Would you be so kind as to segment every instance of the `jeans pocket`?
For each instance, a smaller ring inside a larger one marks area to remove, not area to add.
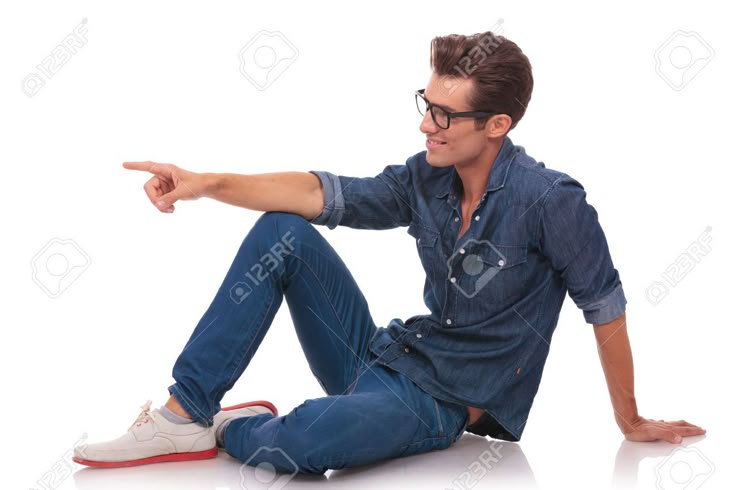
[[[456,426],[455,433],[454,442],[461,438],[464,433],[469,421],[469,414],[466,406],[456,405],[451,412],[457,424]]]
[[[435,411],[437,423],[437,430],[436,435],[439,442],[442,447],[448,447],[460,438],[464,432],[468,421],[467,407],[461,405],[434,398],[433,403]]]
[[[436,400],[436,402],[445,416],[443,424],[444,430],[444,436],[448,437],[453,442],[457,441],[463,434],[467,425],[469,416],[466,407],[458,404]]]
[[[421,404],[422,408],[418,413],[421,417],[418,423],[419,430],[414,435],[415,439],[411,442],[403,445],[397,449],[396,456],[402,457],[426,452],[439,449],[444,449],[450,445],[454,440],[448,436],[447,430],[453,430],[453,419],[447,415],[447,408],[444,403],[425,393],[421,393],[423,397],[426,397]]]

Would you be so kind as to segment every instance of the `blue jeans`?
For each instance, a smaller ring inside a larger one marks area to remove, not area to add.
[[[225,450],[233,457],[252,466],[267,462],[283,473],[323,473],[327,470],[360,465],[449,447],[462,435],[468,422],[466,407],[434,398],[423,391],[404,375],[380,364],[368,348],[369,342],[377,330],[364,297],[349,271],[336,252],[308,220],[292,213],[268,212],[260,217],[245,238],[216,296],[196,327],[173,369],[174,384],[168,389],[197,423],[210,426],[222,398],[245,370],[264,337],[285,296],[297,335],[312,372],[328,396],[307,400],[284,416],[260,415],[232,420],[224,432]]]

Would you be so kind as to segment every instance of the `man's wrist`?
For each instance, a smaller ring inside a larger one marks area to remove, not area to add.
[[[202,176],[204,184],[204,197],[207,197],[215,199],[224,182],[223,178],[223,174],[215,173],[203,173]]]
[[[615,417],[616,422],[623,434],[625,434],[632,431],[636,422],[639,420],[639,416],[635,401],[625,409],[614,409]]]

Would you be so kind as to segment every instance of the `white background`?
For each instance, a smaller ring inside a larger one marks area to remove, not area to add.
[[[148,398],[157,406],[165,402],[173,363],[218,288],[242,240],[260,213],[204,199],[179,203],[174,214],[159,214],[141,190],[147,175],[122,169],[123,160],[149,160],[176,164],[191,171],[252,173],[320,169],[356,176],[372,176],[424,149],[412,93],[429,79],[429,45],[434,35],[485,32],[503,18],[502,34],[517,43],[531,60],[536,84],[527,114],[509,137],[536,159],[581,181],[599,215],[628,300],[628,328],[635,359],[637,399],[642,416],[668,420],[686,419],[709,430],[667,461],[674,445],[624,443],[613,416],[591,328],[569,298],[565,302],[540,388],[520,444],[502,443],[500,463],[466,481],[477,488],[578,486],[655,488],[694,477],[690,488],[720,488],[734,478],[731,458],[733,367],[733,188],[734,42],[731,23],[717,2],[616,2],[603,7],[563,2],[373,2],[363,5],[285,2],[127,2],[112,7],[93,2],[32,2],[0,7],[0,38],[3,56],[0,96],[2,250],[1,259],[3,488],[40,488],[49,471],[61,480],[46,488],[241,488],[240,464],[232,458],[114,470],[64,469],[65,452],[86,432],[90,442],[120,436]],[[379,232],[320,228],[351,269],[366,296],[377,325],[426,311],[422,301],[423,276],[412,239],[401,229]],[[222,404],[269,399],[283,412],[323,393],[309,372],[284,306],[253,362]],[[468,434],[452,449],[351,470],[333,471],[320,479],[278,480],[275,484],[369,488],[453,488],[462,473],[474,467],[491,442]],[[260,90],[240,72],[239,52],[262,30],[278,31],[299,50],[295,61],[266,90]],[[33,274],[34,257],[52,240],[71,240],[84,254],[76,279],[54,298]],[[21,84],[82,21],[86,19],[86,43],[31,97]],[[645,293],[709,226],[710,251],[655,305]],[[698,33],[683,42],[706,57],[692,65],[688,84],[673,89],[662,70],[681,75],[691,63],[684,48],[667,49],[658,72],[654,53],[678,30]]]

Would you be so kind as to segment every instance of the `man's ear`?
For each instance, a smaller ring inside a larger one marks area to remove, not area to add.
[[[486,123],[485,128],[487,137],[496,139],[504,136],[510,129],[512,122],[511,117],[505,114],[500,114],[492,116]]]

